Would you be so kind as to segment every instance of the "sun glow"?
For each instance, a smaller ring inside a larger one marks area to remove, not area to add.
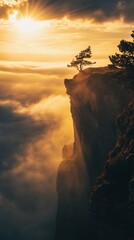
[[[35,20],[30,17],[24,17],[15,21],[15,25],[20,32],[30,34],[32,32],[37,32],[38,30],[42,30],[44,28],[49,28],[51,23],[50,21],[37,21]]]
[[[28,15],[24,16],[19,12],[16,10],[15,10],[10,14],[9,14],[7,23],[12,25],[16,27],[17,30],[23,33],[30,34],[32,32],[36,32],[41,29],[46,28],[48,28],[50,26],[51,22],[50,20],[46,20],[40,21],[35,20],[34,18]]]
[[[16,10],[11,14],[9,14],[9,23],[11,23],[11,24],[15,22],[16,22],[17,17],[18,15],[18,11]]]
[[[15,24],[19,30],[23,32],[29,32],[37,30],[43,27],[44,23],[43,25],[43,22],[34,21],[33,19],[29,17],[27,17],[23,18],[18,20],[17,19]]]

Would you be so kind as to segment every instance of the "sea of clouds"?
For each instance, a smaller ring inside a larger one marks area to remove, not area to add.
[[[53,239],[55,232],[56,204],[56,179],[57,169],[61,159],[62,147],[73,140],[73,134],[71,117],[70,113],[69,98],[66,94],[63,82],[67,73],[65,69],[46,69],[42,67],[24,64],[8,64],[1,63],[0,66],[0,213],[0,238],[6,240],[12,239],[17,240],[49,240]]]

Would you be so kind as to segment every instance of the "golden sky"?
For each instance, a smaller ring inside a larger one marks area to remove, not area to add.
[[[32,23],[36,25],[32,29],[28,29],[16,23],[16,21],[12,23],[8,22],[7,24],[1,24],[0,33],[0,54],[1,60],[21,61],[52,62],[59,62],[60,66],[64,66],[81,50],[90,45],[92,50],[93,59],[97,61],[99,65],[105,65],[108,60],[108,56],[116,51],[117,51],[117,46],[120,40],[124,38],[126,39],[130,39],[130,35],[132,28],[132,24],[128,23],[124,23],[118,20],[113,23],[112,22],[96,23],[92,23],[90,20],[82,19],[71,20],[65,17],[63,19],[57,20],[58,19],[52,20],[43,21]]]
[[[86,4],[88,11],[82,8],[82,4],[79,0],[80,9],[75,9],[73,4],[69,2],[60,8],[62,14],[56,15],[56,8],[60,3],[60,1],[55,1],[55,4],[50,5],[49,1],[26,1],[28,0],[13,1],[3,0],[0,6],[0,50],[0,61],[38,62],[44,62],[44,66],[48,67],[66,67],[66,66],[78,52],[90,45],[91,47],[93,60],[97,62],[96,66],[105,66],[108,62],[108,56],[118,51],[117,46],[120,40],[123,39],[129,40],[131,32],[133,28],[133,19],[128,18],[127,7],[130,6],[123,5],[123,1],[115,1],[116,13],[115,9],[110,13],[110,7],[114,7],[107,3],[105,7],[103,5],[98,9],[97,0],[92,11]],[[126,8],[126,12],[122,12],[124,8]],[[66,11],[62,11],[64,6]],[[85,0],[85,4],[88,2]]]

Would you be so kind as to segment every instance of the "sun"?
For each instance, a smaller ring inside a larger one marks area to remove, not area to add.
[[[16,10],[15,9],[13,13],[9,14],[9,18],[8,23],[11,24],[16,27],[17,30],[23,33],[30,34],[32,32],[36,32],[41,29],[43,28],[47,28],[51,25],[49,20],[45,20],[41,21],[35,20],[37,18],[35,16],[35,19],[33,17],[29,16],[28,15],[24,16],[21,14]]]
[[[50,21],[37,21],[33,19],[30,17],[24,17],[15,21],[15,25],[20,32],[30,34],[32,32],[38,32],[38,30],[42,30],[44,27],[45,29],[50,27]]]
[[[21,16],[21,18],[18,18],[19,13],[16,9],[12,14],[9,14],[9,23],[11,24],[15,24],[15,25],[20,31],[27,32],[35,30],[39,27],[40,23],[34,20],[29,16]]]
[[[30,32],[36,30],[40,28],[40,26],[39,22],[34,21],[32,18],[28,17],[23,17],[25,18],[22,18],[18,20],[17,20],[15,24],[20,31],[25,32]]]

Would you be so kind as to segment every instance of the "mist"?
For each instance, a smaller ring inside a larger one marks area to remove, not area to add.
[[[73,141],[73,137],[72,122],[69,107],[69,99],[66,94],[63,82],[66,72],[64,69],[39,69],[24,65],[16,66],[7,65],[5,70],[5,65],[0,65],[0,127],[1,131],[0,138],[0,180],[0,233],[1,239],[7,240],[10,239],[43,240],[41,239],[49,240],[53,239],[55,232],[56,204],[56,179],[57,169],[62,157],[61,155],[63,146]]]

